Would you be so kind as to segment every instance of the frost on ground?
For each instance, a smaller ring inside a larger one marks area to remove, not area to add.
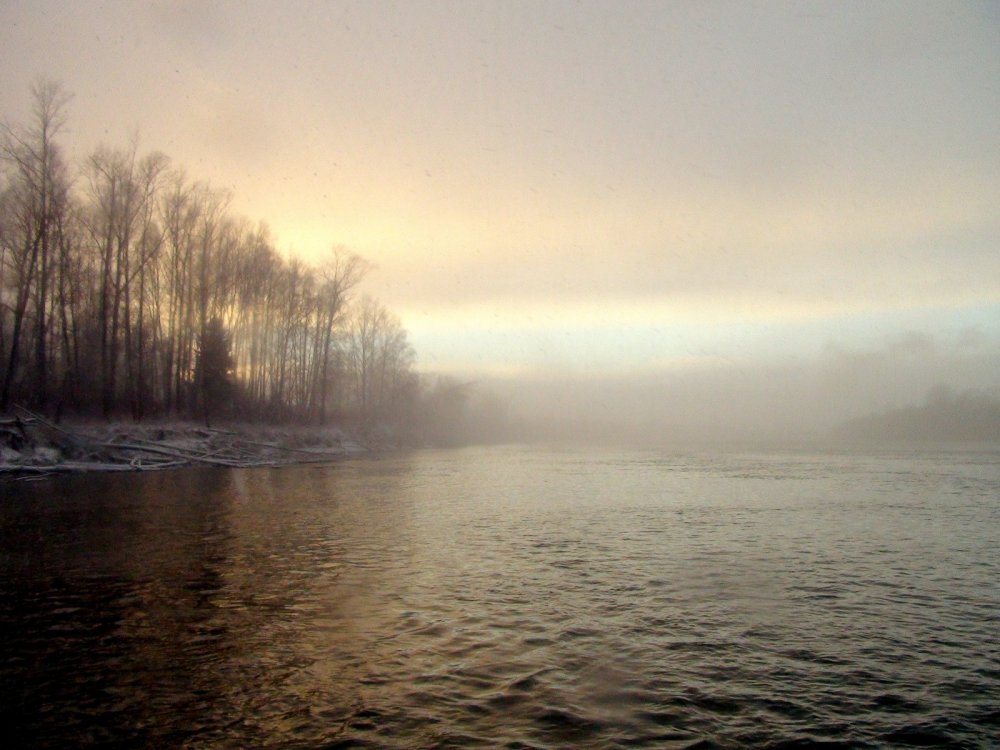
[[[169,468],[194,465],[209,465],[235,467],[271,466],[300,463],[329,461],[366,452],[370,449],[335,426],[324,428],[248,425],[231,425],[217,429],[181,422],[137,424],[105,423],[57,425],[25,410],[19,410],[15,416],[0,418],[0,473],[29,474],[75,471],[124,471]]]

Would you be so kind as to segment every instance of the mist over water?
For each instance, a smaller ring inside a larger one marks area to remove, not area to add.
[[[995,450],[847,451],[683,448],[649,450],[500,446],[449,451],[423,451],[329,466],[255,471],[203,471],[91,477],[0,487],[0,667],[3,725],[41,748],[74,745],[361,747],[776,747],[815,742],[844,747],[903,745],[985,747],[998,732],[1000,580],[1000,459]]]
[[[1000,370],[1000,339],[968,330],[961,335],[937,338],[912,331],[869,348],[848,348],[828,342],[815,356],[717,357],[666,366],[612,371],[602,367],[562,369],[550,367],[516,375],[466,376],[472,394],[469,433],[473,438],[499,436],[516,439],[580,440],[610,444],[673,444],[691,441],[722,443],[737,441],[837,441],[1000,442],[1000,388],[995,377]],[[510,420],[509,431],[497,430],[497,412]]]

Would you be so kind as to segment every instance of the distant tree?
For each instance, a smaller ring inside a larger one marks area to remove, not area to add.
[[[201,336],[196,369],[196,385],[206,426],[210,426],[210,421],[212,413],[227,412],[231,409],[235,389],[232,377],[234,364],[231,352],[231,339],[220,318],[214,317],[208,320]]]
[[[1000,442],[1000,401],[985,392],[974,390],[956,391],[951,386],[940,384],[930,389],[922,406],[906,406],[850,420],[838,428],[838,434],[855,439],[874,439],[928,441],[926,440]]]
[[[356,411],[365,423],[369,423],[376,419],[392,419],[404,410],[406,395],[412,393],[412,368],[415,356],[398,318],[377,301],[366,295],[356,306],[349,322],[347,336],[347,357],[353,382]]]
[[[449,376],[439,376],[426,384],[422,396],[418,428],[424,440],[433,445],[448,446],[462,444],[468,437],[469,403],[473,388],[473,383],[459,381]]]
[[[342,320],[350,293],[363,278],[371,266],[359,256],[336,247],[319,271],[320,284],[317,294],[315,317],[315,355],[314,360],[312,398],[310,406],[311,415],[320,423],[325,421],[331,397],[331,383],[337,370],[336,363],[335,330]]]

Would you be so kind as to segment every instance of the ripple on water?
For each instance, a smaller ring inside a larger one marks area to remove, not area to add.
[[[0,499],[0,679],[19,688],[0,703],[0,722],[33,738],[32,747],[76,745],[185,746],[616,748],[988,746],[1000,729],[1000,653],[994,645],[1000,597],[995,552],[1000,546],[1000,469],[993,460],[919,456],[642,454],[506,450],[433,452],[313,471],[207,473],[60,482]]]

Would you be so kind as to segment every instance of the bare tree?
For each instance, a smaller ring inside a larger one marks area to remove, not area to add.
[[[124,373],[128,400],[136,414],[138,384],[136,371],[144,354],[136,345],[144,339],[135,321],[145,317],[144,289],[135,290],[144,283],[147,266],[158,254],[160,247],[160,233],[154,222],[153,206],[160,180],[166,166],[166,158],[157,153],[141,159],[137,155],[137,145],[134,141],[126,151],[98,148],[87,161],[86,171],[89,183],[87,221],[91,244],[100,279],[96,321],[99,343],[99,375],[102,413],[107,417],[119,399],[118,386],[120,375]]]
[[[366,423],[378,418],[390,418],[400,405],[406,390],[415,358],[415,354],[397,317],[371,297],[365,296],[358,303],[350,320],[347,337],[348,357],[350,364],[358,413]]]
[[[335,332],[345,313],[349,294],[363,278],[370,268],[369,264],[359,256],[338,247],[333,249],[331,256],[319,270],[321,283],[318,293],[317,308],[315,316],[315,340],[316,352],[313,375],[313,400],[310,405],[310,413],[319,422],[325,422],[329,404],[332,379],[337,370],[335,359]]]
[[[13,176],[4,201],[6,218],[4,236],[5,280],[13,286],[12,327],[4,372],[0,409],[8,406],[12,388],[22,366],[21,355],[22,339],[27,332],[33,340],[33,369],[31,381],[35,405],[44,409],[48,400],[48,323],[49,284],[52,278],[55,235],[67,209],[69,179],[55,138],[64,124],[65,109],[70,97],[58,83],[43,79],[33,85],[33,122],[28,128],[20,129],[4,125],[0,147],[4,161],[12,166]],[[23,331],[30,302],[33,302],[34,331]]]
[[[264,225],[255,228],[229,211],[229,194],[190,180],[160,153],[140,156],[135,138],[123,149],[100,146],[83,163],[76,188],[55,144],[68,97],[57,84],[42,81],[33,90],[35,105],[30,127],[0,129],[0,361],[3,406],[14,397],[28,399],[40,408],[96,409],[106,416],[127,411],[137,420],[152,412],[206,416],[219,398],[213,383],[228,383],[227,398],[240,401],[244,414],[324,422],[334,408],[355,412],[367,420],[391,418],[416,392],[412,350],[399,320],[373,299],[365,299],[351,311],[351,296],[370,266],[362,258],[338,247],[318,266],[279,255]]]

